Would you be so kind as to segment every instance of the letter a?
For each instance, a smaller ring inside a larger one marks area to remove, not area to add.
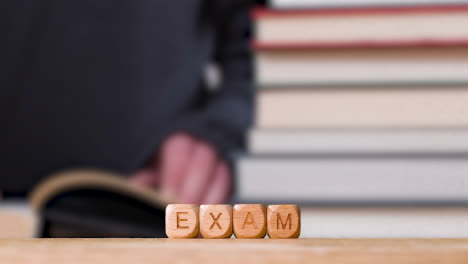
[[[254,229],[257,229],[257,226],[253,217],[251,213],[252,212],[248,212],[243,225],[242,229],[244,229],[246,225],[253,225]],[[250,218],[250,222],[249,220]]]

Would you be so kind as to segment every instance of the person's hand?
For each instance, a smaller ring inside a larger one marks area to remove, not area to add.
[[[231,175],[227,163],[220,158],[213,147],[209,144],[186,133],[177,133],[168,137],[163,143],[159,152],[154,155],[147,167],[146,167],[134,174],[131,178],[132,182],[139,185],[143,185],[155,188],[159,187],[163,193],[177,198],[177,202],[183,203],[210,204],[224,203],[228,198],[231,188]]]

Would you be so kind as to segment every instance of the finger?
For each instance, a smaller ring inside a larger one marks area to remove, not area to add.
[[[200,203],[211,180],[214,172],[215,167],[218,162],[217,156],[215,150],[208,144],[199,142],[195,145],[191,160],[184,177],[184,182],[180,196],[180,202],[187,203]]]
[[[145,167],[139,170],[133,174],[130,178],[131,183],[137,185],[150,187],[154,187],[153,188],[158,186],[160,182],[160,176],[158,162],[158,157],[157,155],[153,155],[153,156]]]
[[[203,200],[203,204],[216,204],[225,203],[228,199],[231,192],[232,186],[231,176],[230,171],[226,163],[227,162],[220,162],[217,166],[214,173],[213,180]]]
[[[161,183],[161,189],[163,193],[173,196],[178,196],[179,193],[182,187],[183,177],[187,168],[196,140],[187,134],[181,133],[177,133],[167,139],[163,144],[161,148],[160,155]]]
[[[137,172],[133,175],[132,175],[130,179],[131,183],[140,186],[153,187],[153,188],[159,185],[160,179],[158,171],[157,171],[153,168],[146,168]]]

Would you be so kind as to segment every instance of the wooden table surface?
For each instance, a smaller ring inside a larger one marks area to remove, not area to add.
[[[468,239],[374,239],[302,239],[280,240],[266,239],[248,240],[236,239],[214,240],[193,239],[189,240],[157,239],[33,239],[29,240],[0,240],[0,263],[9,263],[22,264],[26,263],[71,264],[85,264],[92,263],[107,264],[130,263],[140,264],[153,263],[209,263],[223,264],[234,263],[238,264],[257,263],[312,263],[316,264],[327,263],[391,264],[400,263],[416,263],[420,264],[443,263],[468,263]]]

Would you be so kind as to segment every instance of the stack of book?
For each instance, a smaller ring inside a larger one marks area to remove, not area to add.
[[[301,203],[310,216],[310,221],[303,221],[308,236],[437,236],[441,237],[468,236],[468,229],[459,225],[468,225],[468,215],[464,206],[468,204],[468,1],[370,0],[273,0],[268,8],[259,8],[253,11],[256,28],[256,37],[253,44],[256,55],[257,84],[258,88],[256,122],[249,135],[249,155],[239,157],[236,165],[237,181],[237,200],[248,202],[256,201]],[[356,226],[343,226],[347,218],[355,220]],[[333,225],[333,216],[339,216],[341,223]],[[392,215],[394,221],[381,221]],[[434,219],[443,215],[447,216],[438,222]],[[448,228],[429,228],[442,225]]]

